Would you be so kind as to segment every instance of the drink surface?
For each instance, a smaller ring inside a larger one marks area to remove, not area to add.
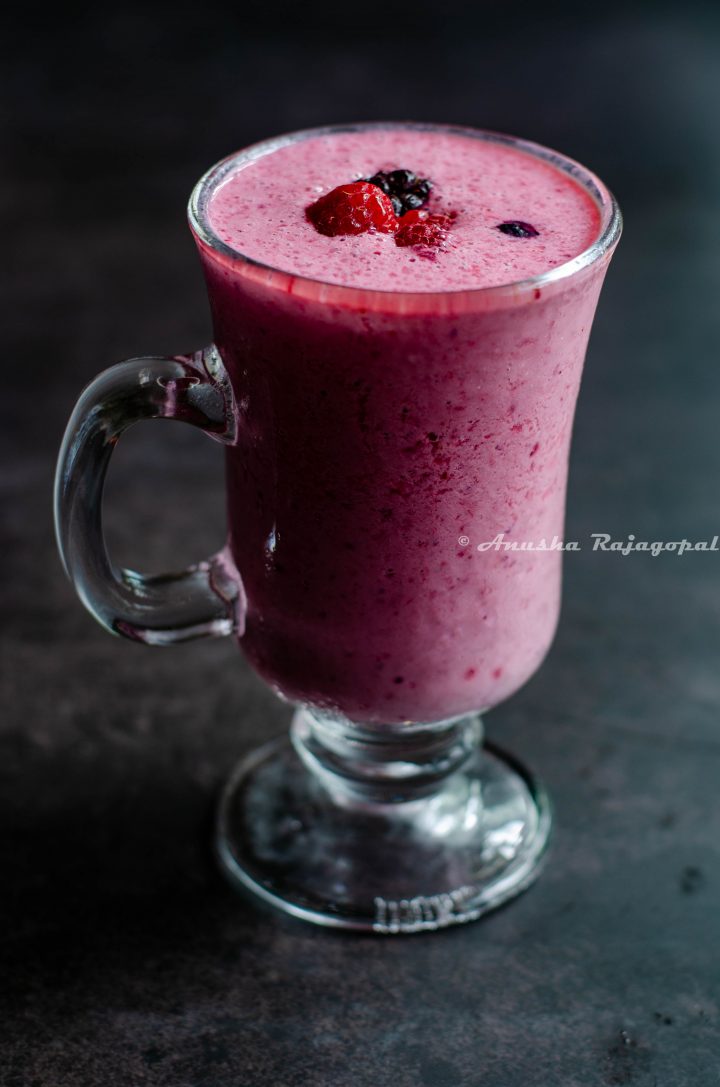
[[[601,213],[589,193],[564,171],[533,154],[505,144],[454,133],[397,127],[314,135],[286,144],[235,169],[213,192],[208,210],[210,225],[221,240],[245,256],[291,274],[342,285],[385,291],[428,291],[457,290],[502,285],[543,273],[577,256],[597,239]],[[393,235],[377,232],[331,237],[318,233],[304,212],[310,204],[336,187],[392,169],[410,169],[432,185],[428,211],[456,215],[446,245],[434,252],[396,245]],[[538,236],[516,237],[498,230],[499,224],[518,221],[533,225]]]

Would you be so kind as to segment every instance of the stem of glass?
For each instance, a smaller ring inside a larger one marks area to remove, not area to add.
[[[291,736],[294,747],[303,762],[340,804],[402,804],[430,796],[439,791],[448,778],[464,768],[477,750],[482,740],[482,724],[479,716],[472,714],[429,724],[386,727],[358,724],[340,716],[305,707],[297,710],[292,721]]]

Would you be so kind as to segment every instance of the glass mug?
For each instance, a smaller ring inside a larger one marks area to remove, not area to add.
[[[538,667],[554,636],[560,604],[561,553],[558,549],[505,551],[496,538],[546,542],[562,536],[570,434],[585,352],[602,282],[622,227],[619,209],[605,186],[582,166],[537,145],[480,130],[411,125],[517,146],[567,172],[592,195],[602,214],[599,237],[583,254],[541,275],[500,287],[432,293],[373,291],[297,277],[245,257],[217,238],[207,217],[210,195],[232,170],[291,142],[337,130],[316,129],[267,141],[220,162],[201,179],[190,198],[189,217],[205,273],[213,319],[214,345],[191,356],[131,359],[102,373],[83,393],[67,428],[56,479],[56,523],[61,557],[83,603],[108,630],[154,646],[234,633],[256,671],[295,708],[289,737],[268,744],[242,761],[220,797],[216,851],[230,880],[297,916],[326,925],[386,933],[420,932],[475,919],[525,889],[539,873],[552,821],[546,792],[517,761],[482,741],[481,714],[516,691]],[[228,542],[220,552],[180,573],[150,577],[115,567],[105,549],[101,516],[103,482],[111,452],[126,427],[149,418],[179,418],[226,445]]]

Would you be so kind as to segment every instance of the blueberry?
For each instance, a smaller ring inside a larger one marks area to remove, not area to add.
[[[539,236],[539,231],[529,223],[518,221],[508,221],[498,224],[496,228],[506,235],[521,238],[535,237]]]
[[[396,215],[400,216],[406,212],[420,208],[427,202],[431,189],[431,183],[426,178],[420,178],[412,171],[405,169],[398,169],[390,171],[380,171],[366,180],[378,186],[391,199]]]

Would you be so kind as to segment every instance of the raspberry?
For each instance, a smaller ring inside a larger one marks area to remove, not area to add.
[[[401,216],[409,211],[418,209],[426,203],[430,195],[431,187],[429,180],[419,177],[412,171],[405,169],[397,169],[390,171],[380,171],[367,180],[371,183],[378,186],[392,201],[396,215]]]
[[[339,186],[320,198],[306,209],[306,216],[319,233],[327,236],[354,235],[370,231],[392,233],[397,230],[398,222],[390,198],[377,186],[364,180]]]
[[[395,236],[396,246],[415,246],[440,247],[447,239],[452,220],[450,216],[441,214],[431,214],[423,210],[414,210],[406,213],[400,220],[399,228]]]
[[[539,232],[533,225],[520,221],[507,221],[497,225],[497,229],[503,233],[515,237],[522,238],[535,237],[539,236]]]

